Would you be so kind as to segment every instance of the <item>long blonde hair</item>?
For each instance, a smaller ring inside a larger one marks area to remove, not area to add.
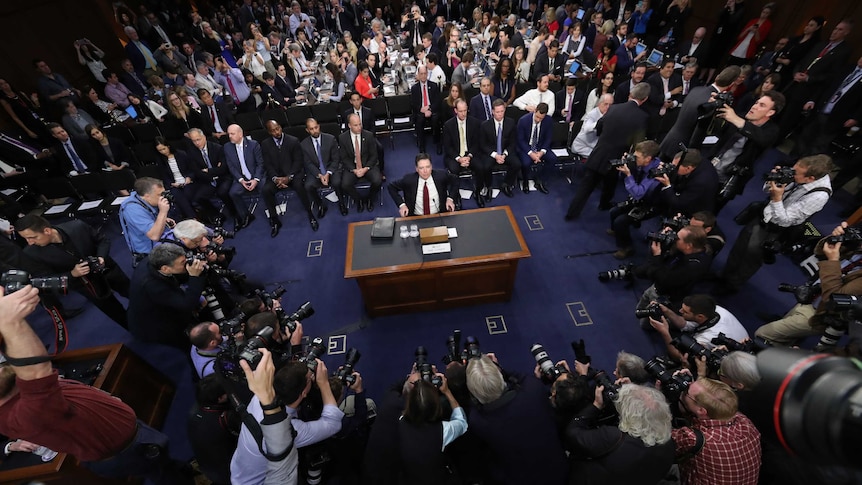
[[[186,119],[190,111],[190,107],[186,103],[182,96],[174,90],[168,90],[165,97],[167,102],[166,104],[168,109],[172,115],[178,118],[182,119]],[[175,94],[181,102],[180,107],[176,107],[170,98]]]

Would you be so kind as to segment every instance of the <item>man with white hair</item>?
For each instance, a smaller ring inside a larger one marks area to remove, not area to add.
[[[583,158],[589,157],[598,142],[598,135],[596,128],[599,121],[613,103],[613,95],[605,93],[601,96],[596,107],[584,115],[581,128],[574,140],[571,147],[572,152]]]
[[[135,68],[138,73],[142,73],[147,77],[153,74],[161,75],[162,71],[159,67],[152,50],[144,41],[139,38],[137,31],[134,27],[127,26],[123,29],[129,40],[125,47],[126,56],[130,59]]]

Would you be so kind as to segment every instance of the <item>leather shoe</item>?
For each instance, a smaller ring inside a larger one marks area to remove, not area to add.
[[[479,193],[477,192],[475,196],[475,200],[479,208],[484,208],[485,206],[485,202],[483,196]]]
[[[366,200],[366,209],[369,213],[374,211],[374,201],[370,198]]]
[[[282,226],[282,224],[278,219],[275,219],[271,220],[271,237],[274,238],[277,236]]]
[[[317,217],[321,219],[325,216],[328,210],[328,204],[324,202],[322,202],[319,207],[317,213]]]
[[[348,210],[346,205],[342,203],[339,203],[339,209],[340,213],[344,216],[348,215]]]
[[[357,212],[361,213],[362,212],[366,209],[365,208],[364,200],[360,199],[359,198],[356,202],[356,206]]]
[[[311,217],[309,218],[309,222],[313,231],[317,231],[319,228],[319,223],[315,218]]]
[[[488,202],[492,201],[493,197],[493,190],[489,187],[485,188],[486,192],[483,197],[486,202]]]
[[[529,184],[528,180],[524,180],[522,183],[522,190],[525,194],[529,194],[530,190],[529,188]]]
[[[549,192],[547,188],[545,187],[544,183],[540,181],[536,181],[535,185],[538,191],[539,191],[544,194],[548,194]]]
[[[507,184],[504,184],[501,188],[502,192],[508,197],[513,197],[513,191],[511,186]]]
[[[252,214],[248,214],[245,218],[236,220],[234,231],[238,231],[248,226],[256,217]]]
[[[628,258],[634,254],[634,250],[632,247],[618,249],[616,252],[614,252],[612,256],[616,259],[621,260]]]

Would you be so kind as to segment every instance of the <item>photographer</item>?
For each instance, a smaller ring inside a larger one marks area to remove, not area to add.
[[[645,363],[641,357],[621,350],[617,355],[617,358],[614,372],[614,376],[618,379],[627,379],[634,384],[646,384],[654,381],[644,369]]]
[[[17,221],[15,227],[20,236],[26,240],[29,246],[23,252],[55,275],[69,277],[69,287],[84,296],[96,306],[106,315],[124,328],[128,327],[126,310],[114,295],[114,291],[128,298],[130,281],[126,275],[110,257],[110,240],[90,226],[79,220],[75,220],[53,226],[43,217],[28,214]]]
[[[701,378],[691,383],[687,391],[682,394],[678,405],[690,418],[690,425],[672,430],[671,436],[676,446],[676,456],[679,463],[682,483],[691,484],[718,484],[757,485],[761,459],[760,433],[746,416],[738,412],[738,398],[728,384],[706,378]]]
[[[748,334],[737,318],[726,309],[717,305],[710,296],[701,294],[687,296],[683,299],[679,315],[666,306],[658,304],[663,315],[660,320],[650,317],[649,321],[651,325],[662,337],[666,345],[669,356],[675,360],[682,361],[683,356],[677,348],[671,344],[672,334],[681,332],[691,334],[698,343],[709,349],[713,348],[712,339],[722,333],[728,337],[739,342],[749,338]]]
[[[278,370],[289,361],[292,357],[300,354],[302,350],[302,341],[303,337],[302,324],[298,322],[292,322],[295,326],[292,332],[289,328],[284,328],[275,313],[271,311],[265,311],[249,317],[245,326],[244,337],[246,341],[260,332],[263,328],[268,327],[273,328],[272,341],[267,348],[273,355],[273,362]]]
[[[277,409],[282,410],[286,404],[286,412],[291,419],[295,434],[293,443],[296,449],[319,442],[334,435],[340,430],[343,413],[338,407],[329,385],[326,365],[321,361],[316,359],[316,370],[312,372],[306,362],[296,361],[290,362],[275,373],[274,380],[270,380],[269,388],[275,397],[267,402],[273,403],[276,397],[278,401]],[[237,448],[231,462],[231,483],[252,484],[262,484],[267,479],[265,471],[267,460],[260,452],[255,439],[245,425],[243,425]],[[319,389],[323,404],[323,412],[318,420],[306,422],[296,418],[297,410],[311,390],[313,384]],[[254,416],[262,400],[249,381],[249,387],[256,395],[247,406]],[[261,349],[269,367],[273,367],[269,350]],[[240,362],[244,369],[248,368],[247,364]],[[264,360],[258,366],[259,371]]]
[[[221,334],[221,329],[216,323],[210,322],[202,322],[191,328],[189,332],[189,339],[192,344],[190,355],[193,366],[198,377],[203,378],[212,374],[215,370],[215,361],[218,354],[224,350],[224,344],[226,337]]]
[[[705,211],[699,211],[692,214],[689,221],[692,226],[702,227],[707,235],[706,248],[708,253],[715,259],[716,256],[726,244],[726,240],[725,235],[718,225],[716,217],[711,212]]]
[[[128,310],[129,330],[137,338],[143,341],[160,343],[178,348],[185,353],[188,349],[189,342],[186,332],[187,328],[197,323],[196,315],[201,307],[200,299],[206,283],[202,275],[206,267],[205,263],[198,259],[189,262],[182,248],[173,244],[162,244],[154,248],[143,264],[137,267],[132,278]]]
[[[239,431],[241,423],[239,414],[228,404],[228,395],[221,381],[221,376],[213,373],[198,381],[195,391],[196,401],[187,423],[187,431],[191,447],[201,472],[216,485],[230,485],[230,460],[236,448]]]
[[[568,468],[563,447],[555,431],[554,417],[544,385],[538,379],[514,378],[508,383],[504,378],[500,366],[487,353],[478,358],[469,359],[467,366],[467,388],[479,404],[471,408],[469,418],[470,430],[480,441],[480,449],[486,453],[481,462],[485,465],[486,483],[519,485],[530,483],[556,484],[565,482]],[[543,465],[535,467],[529,465],[538,463]]]
[[[165,242],[173,243],[178,245],[188,252],[192,252],[206,256],[207,263],[216,263],[225,268],[229,265],[233,257],[234,252],[220,252],[215,250],[223,245],[225,240],[223,236],[218,234],[210,235],[210,230],[202,223],[194,219],[189,219],[177,223],[175,227],[166,234],[160,241]]]
[[[645,309],[652,302],[662,297],[669,299],[671,306],[679,305],[685,295],[689,294],[692,287],[704,278],[708,272],[712,258],[706,251],[706,232],[700,227],[689,225],[677,231],[674,246],[666,251],[658,241],[652,241],[650,247],[652,255],[644,264],[635,268],[635,276],[653,281],[652,285],[644,291],[636,307],[638,310]],[[640,326],[645,329],[650,328],[649,319],[643,318]]]
[[[28,286],[10,295],[4,295],[5,291],[0,288],[0,339],[5,345],[6,361],[0,369],[0,433],[39,444],[56,451],[74,456],[86,468],[100,476],[110,478],[121,478],[131,476],[145,476],[157,484],[191,483],[190,479],[177,471],[167,453],[168,437],[136,419],[134,411],[120,400],[101,390],[72,381],[59,378],[57,370],[53,369],[44,345],[25,319],[39,302],[38,289]]]
[[[174,226],[174,221],[167,216],[171,206],[169,201],[164,195],[166,191],[161,180],[150,177],[141,177],[135,181],[134,190],[128,198],[120,205],[119,216],[121,228],[127,244],[132,254],[135,265],[151,252],[156,242],[160,240],[168,227]]]
[[[730,253],[719,284],[714,293],[719,295],[734,293],[757,272],[764,261],[764,253],[768,251],[773,255],[772,244],[779,244],[783,247],[795,243],[803,233],[805,222],[824,207],[832,193],[829,175],[832,167],[831,159],[825,155],[817,155],[799,159],[793,167],[793,181],[786,185],[770,181],[765,182],[763,188],[769,195],[769,199],[761,211],[757,211],[763,204],[754,203],[748,208],[754,218],[747,224],[738,237]],[[777,172],[778,166],[772,172]]]
[[[350,375],[353,380],[345,382],[337,373],[329,379],[332,390],[337,399],[339,408],[344,412],[341,429],[337,434],[325,442],[333,463],[327,467],[328,480],[345,485],[362,483],[360,479],[361,474],[362,460],[365,453],[370,428],[376,418],[376,403],[371,399],[366,397],[363,386],[362,376],[357,372],[353,371]]]
[[[590,403],[592,392],[588,381],[589,369],[589,364],[585,364],[575,361],[576,374],[572,373],[568,364],[564,359],[555,364],[555,369],[564,369],[551,384],[549,400],[553,408],[559,434],[562,440],[567,425],[580,410]],[[534,376],[538,379],[543,379],[541,366],[537,363],[534,369]]]
[[[624,175],[624,185],[629,197],[626,203],[616,205],[610,211],[611,228],[607,232],[615,237],[617,250],[612,256],[620,260],[625,259],[634,253],[634,249],[630,229],[632,225],[638,224],[654,215],[652,204],[660,182],[648,176],[650,172],[660,165],[660,161],[657,157],[659,150],[659,145],[650,139],[637,144],[632,155],[634,159],[633,165],[628,156],[624,157],[621,165],[616,166],[616,170]]]
[[[714,211],[715,202],[719,187],[718,176],[715,169],[711,163],[704,163],[700,151],[695,149],[690,149],[676,153],[671,163],[677,167],[669,174],[662,175],[656,178],[662,186],[659,193],[659,201],[662,213],[668,216],[680,213],[687,215],[697,211]]]
[[[674,460],[674,445],[671,439],[671,414],[669,405],[660,391],[651,387],[627,383],[620,386],[618,397],[613,403],[621,419],[617,426],[596,426],[596,421],[605,404],[602,386],[596,387],[593,404],[586,407],[568,424],[564,438],[572,466],[570,483],[657,483],[669,472]]]
[[[803,298],[780,319],[762,326],[756,330],[755,335],[774,345],[787,346],[794,345],[797,341],[813,335],[821,335],[828,328],[823,318],[828,315],[826,303],[832,294],[845,294],[858,295],[862,294],[862,269],[850,266],[854,263],[847,264],[842,268],[841,242],[834,244],[824,243],[821,250],[827,259],[818,262],[821,291],[820,300],[816,307],[812,304],[816,294]],[[845,221],[831,232],[833,237],[843,235],[848,226]]]

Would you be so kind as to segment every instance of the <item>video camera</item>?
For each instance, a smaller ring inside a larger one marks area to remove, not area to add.
[[[424,346],[418,346],[415,351],[415,358],[414,363],[416,370],[424,381],[428,382],[438,388],[442,387],[442,379],[434,373],[433,366],[429,363],[427,358],[428,354]]]
[[[810,304],[821,294],[821,286],[819,283],[810,282],[800,285],[795,285],[784,283],[779,284],[778,291],[783,292],[792,293],[796,299],[797,303],[805,305]]]
[[[317,360],[324,355],[326,355],[326,347],[324,346],[322,337],[316,337],[308,344],[308,349],[305,356],[298,361],[305,363],[307,367],[312,373],[316,373],[317,365]]]
[[[677,172],[678,167],[671,163],[664,163],[652,169],[648,173],[649,178],[655,178],[667,175],[669,177],[673,174]]]
[[[767,173],[763,176],[765,182],[774,182],[778,185],[786,185],[794,181],[795,177],[795,170],[791,167],[781,167]]]
[[[840,242],[845,249],[852,251],[857,250],[862,244],[862,230],[855,227],[846,227],[843,235],[828,236],[825,243],[833,245]]]
[[[636,163],[636,156],[632,153],[622,157],[619,159],[613,159],[609,161],[612,168],[618,168],[623,166],[632,164]]]
[[[345,357],[345,362],[342,367],[337,370],[334,375],[341,380],[344,385],[349,387],[355,383],[356,379],[353,374],[355,366],[358,362],[362,354],[356,348],[349,348]]]
[[[634,263],[629,263],[625,265],[620,265],[618,269],[610,270],[604,272],[600,272],[598,276],[599,281],[606,282],[613,280],[621,280],[628,281],[634,279],[633,269],[634,271]]]
[[[11,269],[4,272],[0,277],[0,283],[4,288],[7,295],[31,285],[39,290],[59,290],[66,294],[68,287],[68,276],[44,277],[31,277],[29,273],[22,270]]]
[[[645,363],[644,368],[651,376],[659,381],[663,392],[671,403],[677,402],[681,396],[683,392],[687,391],[690,385],[693,381],[693,377],[689,374],[683,373],[675,374],[673,369],[674,365],[669,361],[661,357],[656,357]]]
[[[646,235],[646,240],[650,242],[657,242],[662,248],[667,249],[674,245],[674,244],[678,238],[677,231],[651,231]]]
[[[702,104],[697,107],[698,116],[698,120],[702,120],[714,116],[717,110],[726,105],[731,106],[735,100],[731,92],[722,92],[715,95],[714,99]]]
[[[681,215],[677,215],[671,218],[662,218],[661,222],[661,226],[671,228],[674,232],[678,231],[684,227],[690,225],[691,219],[688,217]]]

